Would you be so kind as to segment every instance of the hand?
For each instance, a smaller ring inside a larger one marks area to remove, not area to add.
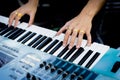
[[[80,47],[84,34],[86,34],[87,38],[87,45],[89,46],[91,43],[91,34],[90,34],[92,23],[91,25],[92,21],[92,18],[89,16],[84,14],[84,15],[81,14],[77,16],[76,17],[69,21],[58,31],[56,35],[60,35],[62,32],[66,30],[66,31],[63,42],[63,46],[66,46],[68,42],[70,35],[71,33],[71,36],[69,45],[69,49],[71,49],[74,45],[75,40],[78,34],[77,45],[76,43],[76,48],[80,48]]]
[[[36,12],[37,8],[37,6],[33,5],[31,5],[33,4],[29,2],[23,5],[19,8],[12,12],[9,17],[8,26],[11,26],[14,20],[15,20],[14,26],[15,28],[18,24],[18,23],[22,16],[24,16],[26,14],[30,16],[30,19],[28,25],[29,26],[33,23]]]

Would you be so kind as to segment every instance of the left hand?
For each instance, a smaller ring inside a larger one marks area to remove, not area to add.
[[[15,28],[18,24],[18,23],[22,16],[24,16],[26,14],[30,16],[30,20],[29,21],[28,26],[32,25],[32,24],[34,20],[37,8],[37,4],[36,6],[33,5],[35,4],[33,4],[29,2],[23,5],[19,8],[15,10],[11,13],[9,17],[8,26],[11,26],[14,20],[15,20],[14,26]]]
[[[76,48],[80,48],[81,43],[84,35],[86,34],[87,38],[87,45],[90,45],[91,43],[91,35],[90,30],[91,32],[92,21],[91,17],[90,17],[87,15],[79,15],[77,16],[71,20],[66,23],[57,33],[56,35],[60,35],[62,32],[66,30],[66,31],[63,42],[63,46],[66,46],[68,42],[70,36],[71,34],[71,37],[69,45],[69,49],[71,49],[74,45],[75,40],[78,34],[77,45],[76,43]]]

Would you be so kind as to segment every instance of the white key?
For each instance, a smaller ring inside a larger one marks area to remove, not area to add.
[[[93,63],[89,68],[90,69],[97,63],[106,52],[109,48],[109,46],[101,45],[103,44],[94,43],[89,47],[85,47],[84,49],[86,50],[72,63],[78,64],[79,62],[88,51],[91,50],[93,51],[92,55],[90,55],[88,59],[80,66],[84,67],[85,67],[85,66],[96,52],[102,53],[99,55],[99,56]]]
[[[23,33],[14,40],[15,41],[19,40],[21,37],[25,35],[28,31],[26,31]]]
[[[28,24],[23,22],[24,23],[22,23],[18,26],[28,31],[31,31],[36,33],[41,34],[45,36],[53,37],[56,33],[57,32],[49,29],[48,29],[40,27],[41,26],[32,25],[28,27],[27,28]],[[24,26],[24,27],[23,28],[23,26]]]
[[[60,41],[52,47],[47,53],[49,53],[58,45]]]
[[[83,40],[81,44],[81,48],[82,46],[84,48],[86,45],[87,41],[85,40]],[[76,49],[67,59],[68,62],[69,60],[75,53],[78,49]]]
[[[0,15],[0,22],[3,23],[8,24],[8,18],[4,16]]]
[[[34,36],[25,43],[25,45],[27,45],[36,38],[39,34],[37,34]]]
[[[8,22],[9,18],[4,16],[0,15],[0,22],[5,24],[8,25]],[[20,21],[18,21],[18,26],[20,23]],[[14,20],[13,23],[12,25],[14,25]]]
[[[79,62],[88,51],[89,51],[90,47],[86,46],[85,48],[84,46],[84,50],[73,62],[73,63],[78,64]]]
[[[94,45],[95,50],[96,48],[95,52],[99,52],[101,54],[99,56],[90,67],[90,69],[94,67],[97,62],[104,56],[102,55],[106,55],[105,54],[109,49],[110,47],[109,46],[97,43],[93,43],[97,45],[95,46],[99,46],[98,50]]]
[[[43,51],[44,51],[52,42],[53,44],[54,39],[44,47],[40,50]]]
[[[10,30],[3,35],[1,36],[4,36],[8,33],[12,31]]]
[[[63,60],[63,57],[71,50],[67,50],[61,57]]]
[[[65,60],[69,61],[69,60],[75,53],[78,49],[77,49]]]
[[[52,55],[56,56],[66,47],[62,46]]]

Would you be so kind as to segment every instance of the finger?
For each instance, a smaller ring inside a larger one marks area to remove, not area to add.
[[[23,15],[22,13],[18,13],[15,19],[14,27],[16,28],[18,24],[19,21]]]
[[[63,46],[66,46],[67,43],[70,35],[71,34],[71,30],[70,29],[66,31],[63,42]]]
[[[68,22],[55,34],[58,35],[59,35],[63,32],[68,29],[70,22]]]
[[[13,22],[13,21],[15,18],[17,14],[16,12],[12,12],[9,17],[8,24],[8,26],[11,26]]]
[[[34,21],[34,16],[36,15],[30,15],[30,19],[28,25],[28,27],[32,25]]]
[[[56,33],[56,36],[60,35],[62,32],[66,30],[64,26]]]
[[[78,29],[74,29],[71,37],[69,48],[70,50],[74,45],[74,44],[78,31]]]
[[[82,40],[83,40],[84,33],[79,32],[78,39],[76,47],[77,49],[80,48]]]
[[[68,26],[67,22],[56,34],[57,37],[59,35],[66,30]]]
[[[18,24],[19,20],[18,16],[17,18],[15,18],[14,28],[16,28]]]
[[[87,39],[87,46],[90,46],[91,44],[91,40],[92,42],[91,38],[91,34],[90,33],[86,33]]]

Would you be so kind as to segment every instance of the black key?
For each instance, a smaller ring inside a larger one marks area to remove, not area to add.
[[[35,33],[31,33],[33,34],[29,34],[31,35],[29,36],[22,41],[23,44],[27,42],[29,40],[34,36],[37,34]]]
[[[81,47],[80,47],[69,60],[71,62],[72,62],[85,50]]]
[[[57,57],[61,57],[68,49],[68,45],[69,46],[68,44],[57,56]]]
[[[6,24],[2,23],[0,23],[0,32],[4,30],[5,28],[9,28],[8,27]]]
[[[9,27],[4,26],[6,27],[4,27],[0,28],[0,33],[1,33]]]
[[[54,54],[55,50],[56,51],[62,46],[63,42],[61,41],[58,45],[53,48],[53,50],[50,50],[52,51],[48,54]]]
[[[7,37],[19,29],[17,28],[15,28],[13,29],[4,35],[4,37]]]
[[[50,42],[52,41],[52,38],[49,37],[43,41],[37,48],[37,49],[41,49],[45,46]]]
[[[40,43],[48,37],[44,36],[40,38],[41,39],[37,41],[32,47],[34,48],[40,44]]]
[[[7,27],[5,27],[0,30],[0,34],[9,28]]]
[[[96,52],[95,54],[90,60],[85,67],[89,68],[92,64],[97,58],[100,54],[101,53]]]
[[[4,35],[4,34],[13,29],[13,27],[7,27],[9,28],[5,28],[2,32],[1,30],[0,35]]]
[[[35,39],[31,41],[28,45],[29,46],[33,45],[36,41],[42,37],[42,35],[38,35]]]
[[[69,50],[65,56],[62,58],[66,60],[76,49],[76,46],[73,47],[73,48]]]
[[[54,40],[44,51],[44,52],[48,52],[53,46],[59,42],[59,40]]]
[[[19,29],[19,30],[15,32],[11,35],[7,38],[9,38],[13,40],[20,36],[21,34],[25,32],[25,30]]]
[[[17,40],[19,42],[26,38],[28,36],[33,32],[30,31],[28,32],[20,38]]]
[[[86,61],[84,60],[88,60],[86,59],[94,52],[91,50],[89,50],[81,60],[78,64],[81,65]]]
[[[0,30],[5,27],[6,27],[8,26],[4,23],[1,23],[0,21]]]

